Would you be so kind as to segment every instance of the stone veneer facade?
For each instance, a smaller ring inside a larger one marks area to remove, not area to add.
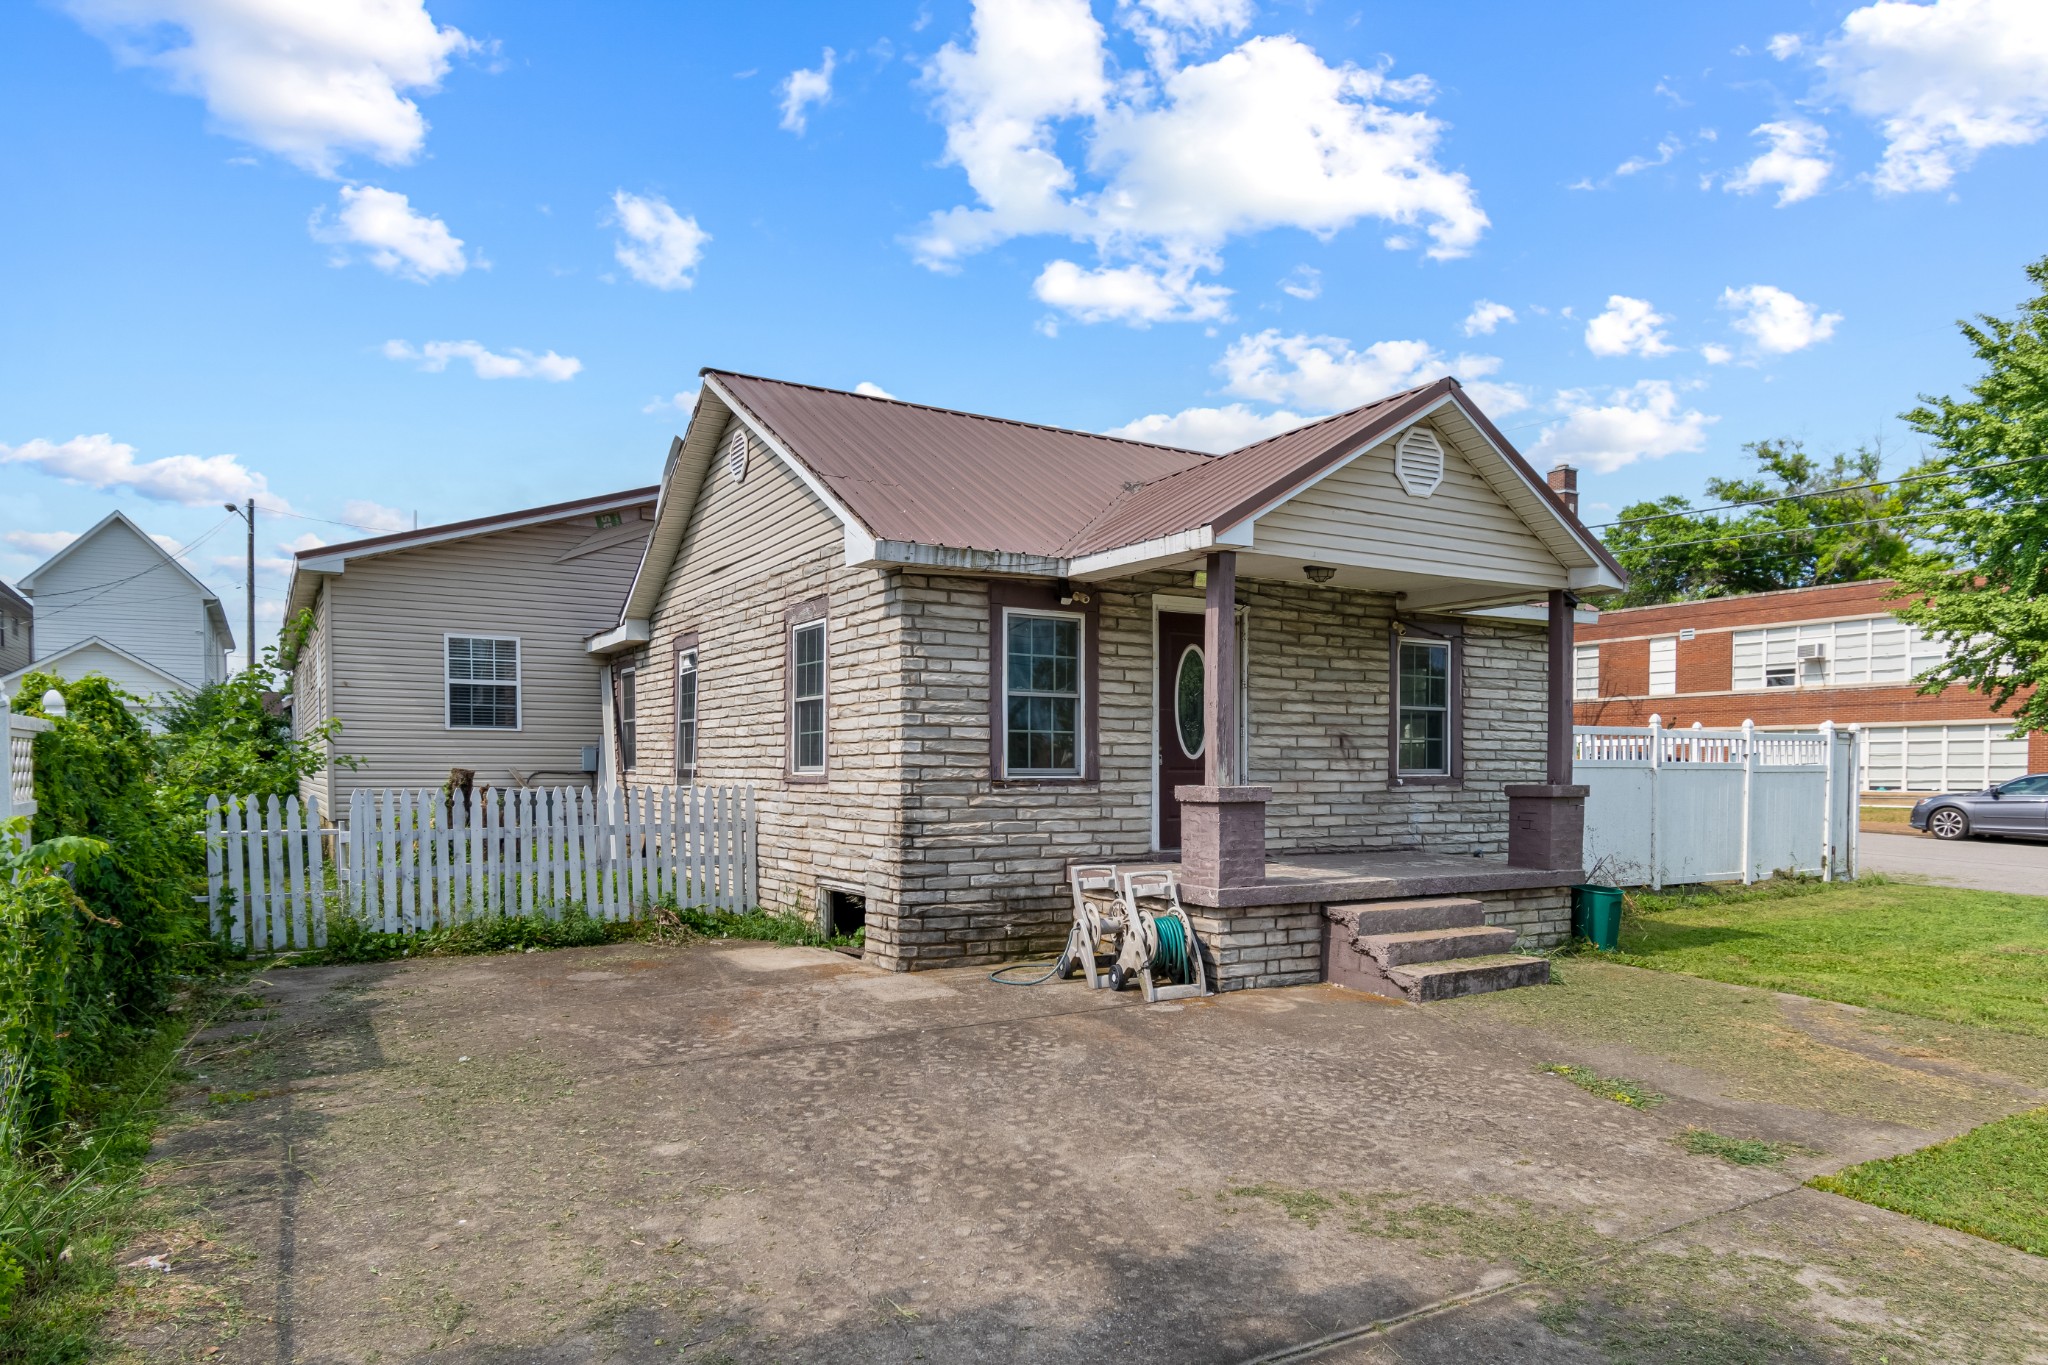
[[[638,761],[629,781],[672,783],[673,640],[694,632],[700,649],[698,782],[751,782],[757,791],[760,898],[769,909],[813,914],[824,888],[852,890],[868,898],[868,957],[895,969],[987,963],[1059,947],[1071,915],[1064,870],[1072,860],[1139,861],[1152,853],[1154,596],[1199,597],[1190,573],[1162,573],[1091,585],[1099,618],[1099,781],[1083,784],[996,783],[990,777],[989,581],[975,577],[894,569],[845,569],[836,529],[767,571],[678,575],[654,615],[652,644],[628,662],[637,666]],[[1267,836],[1272,853],[1415,848],[1501,857],[1507,844],[1507,785],[1544,779],[1545,637],[1542,627],[1468,619],[1462,623],[1462,783],[1390,789],[1388,713],[1394,601],[1388,596],[1244,579],[1249,734],[1247,780],[1272,787]],[[1320,979],[1321,912],[1312,906],[1196,920],[1225,986],[1299,984]],[[785,776],[786,611],[821,594],[829,599],[828,774],[822,783]],[[1485,894],[1490,922],[1512,925],[1531,946],[1559,942],[1569,920],[1563,889]]]

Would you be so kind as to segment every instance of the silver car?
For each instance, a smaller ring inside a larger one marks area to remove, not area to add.
[[[2048,838],[2048,774],[2032,774],[1991,786],[1979,792],[1942,794],[1923,799],[1911,810],[1910,823],[1915,830],[1924,830],[1941,839],[1954,840],[1976,835],[2030,836]]]

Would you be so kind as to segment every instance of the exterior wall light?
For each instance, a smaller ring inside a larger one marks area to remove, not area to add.
[[[1333,578],[1336,571],[1333,567],[1321,565],[1307,565],[1304,570],[1307,577],[1312,583],[1323,584],[1327,583]]]

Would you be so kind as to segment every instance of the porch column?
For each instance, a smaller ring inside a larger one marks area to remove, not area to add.
[[[1235,552],[1225,551],[1208,555],[1205,613],[1204,786],[1179,786],[1175,793],[1182,807],[1182,878],[1185,885],[1214,890],[1260,884],[1265,878],[1265,808],[1271,788],[1239,785],[1238,646],[1235,607]]]
[[[1567,785],[1573,781],[1574,603],[1570,593],[1553,589],[1548,599],[1548,715],[1547,782],[1553,785]]]
[[[1575,881],[1582,874],[1584,806],[1588,788],[1573,784],[1573,598],[1561,589],[1549,593],[1548,642],[1546,782],[1541,784],[1510,784],[1504,789],[1509,803],[1508,862],[1514,866],[1548,869],[1570,874]]]

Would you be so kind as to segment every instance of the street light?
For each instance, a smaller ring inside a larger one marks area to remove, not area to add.
[[[249,498],[244,509],[232,503],[223,504],[227,512],[244,518],[247,528],[247,549],[245,594],[246,604],[245,669],[253,669],[255,660],[255,591],[256,509],[254,498]]]

